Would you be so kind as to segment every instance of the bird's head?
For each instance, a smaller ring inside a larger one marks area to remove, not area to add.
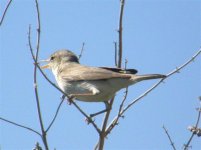
[[[77,56],[72,52],[68,50],[61,50],[57,51],[51,55],[48,59],[44,60],[41,60],[41,62],[46,62],[48,63],[40,68],[44,69],[48,68],[50,69],[54,69],[60,65],[62,64],[69,63],[79,63],[79,60]]]

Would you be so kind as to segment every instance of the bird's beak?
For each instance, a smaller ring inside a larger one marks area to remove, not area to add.
[[[47,60],[40,60],[39,63],[43,62],[47,62],[48,64],[45,65],[40,67],[42,69],[48,69],[49,68],[50,70],[50,64],[49,66],[50,59],[45,59]]]
[[[42,66],[39,68],[44,69],[49,69],[50,68],[49,64]]]

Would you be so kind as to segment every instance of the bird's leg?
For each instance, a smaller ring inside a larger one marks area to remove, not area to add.
[[[106,112],[110,110],[111,110],[111,106],[109,105],[108,101],[104,101],[105,107],[105,109],[96,113],[92,114],[90,114],[90,116],[91,118]]]

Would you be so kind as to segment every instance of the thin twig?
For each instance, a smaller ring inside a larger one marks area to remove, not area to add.
[[[179,67],[175,69],[166,75],[166,78],[164,78],[160,80],[159,81],[159,82],[154,85],[149,89],[137,98],[135,99],[123,109],[122,114],[129,108],[134,104],[140,100],[145,96],[151,92],[153,90],[159,85],[162,83],[163,83],[163,81],[171,76],[176,73],[177,73],[186,66],[192,62],[193,62],[196,57],[201,53],[201,49],[200,48],[198,52],[196,52],[196,53],[193,57]]]
[[[120,118],[122,116],[121,113],[123,107],[126,99],[127,99],[128,91],[128,86],[125,91],[125,94],[123,99],[121,103],[119,108],[118,115]]]
[[[122,26],[123,22],[123,18],[124,6],[125,1],[124,0],[120,0],[120,10],[119,23],[119,27],[118,31],[119,35],[119,56],[118,63],[118,67],[121,68],[122,58],[123,45],[122,36],[123,30],[122,32],[123,28]]]
[[[130,107],[136,103],[144,97],[148,95],[146,94],[148,94],[153,90],[165,80],[163,79],[162,78],[159,82],[154,85],[149,89],[142,94],[137,98],[135,99],[130,103],[122,110],[121,114],[122,116],[124,112],[125,114],[125,110],[126,112]]]
[[[43,140],[44,144],[46,148],[46,150],[48,150],[48,148],[46,138],[46,133],[45,133],[43,125],[41,112],[40,107],[38,92],[37,85],[37,68],[35,64],[34,71],[34,88],[36,99],[37,107],[39,118],[41,128],[42,132],[42,135],[37,131],[29,127],[27,127],[23,125],[21,125],[17,123],[13,122],[3,118],[0,118],[0,119],[17,126],[28,130],[33,132],[39,135],[40,135],[40,136]],[[39,49],[40,43],[40,17],[39,8],[37,0],[35,0],[36,7],[37,13],[37,21],[38,25],[37,32],[37,42],[36,55],[34,55],[32,45],[31,47],[31,42],[30,37],[31,27],[29,27],[29,35],[28,33],[29,43],[30,49],[32,53],[32,55],[34,58],[35,62],[37,62],[38,58]],[[12,1],[13,0],[10,0],[5,10],[1,20],[0,25],[1,25],[5,16],[7,10]]]
[[[38,94],[37,81],[37,67],[35,62],[34,69],[34,85],[37,85],[33,88],[35,89],[36,100],[38,113],[39,119],[42,135],[42,139],[46,150],[50,149],[48,148],[48,144],[45,130],[43,123],[42,115],[41,111],[39,98]],[[35,0],[36,9],[37,13],[37,37],[36,50],[35,57],[37,63],[38,59],[38,58],[40,46],[40,35],[41,31],[40,14],[38,2],[39,1]]]
[[[10,0],[7,4],[5,9],[1,18],[0,25],[1,26],[5,17],[7,11],[12,1],[13,0]]]
[[[83,41],[82,46],[79,56],[78,57],[79,61],[82,56],[84,49],[85,43]]]
[[[190,146],[189,146],[195,134],[193,133],[192,133],[187,143],[188,144],[184,144],[184,150],[188,150]]]
[[[11,124],[25,129],[35,133],[41,137],[43,136],[37,131],[31,128],[20,124],[6,119],[1,117],[0,116],[0,120],[4,121]]]
[[[125,59],[125,63],[124,68],[126,71],[127,67],[128,61],[129,60]]]
[[[125,94],[119,108],[119,110],[116,118],[111,122],[113,124],[109,124],[107,128],[106,129],[106,134],[105,132],[106,136],[107,136],[116,125],[118,125],[118,120],[119,122],[120,117],[123,117],[123,115],[121,115],[122,110],[126,99],[127,99],[128,91],[128,86],[125,91]]]
[[[117,67],[118,66],[117,57],[117,42],[114,42],[115,55],[115,66]]]
[[[36,100],[38,114],[40,126],[42,134],[42,139],[46,150],[50,149],[48,148],[48,144],[46,134],[43,123],[42,115],[40,106],[40,102],[38,93],[37,80],[37,64],[36,66],[38,59],[39,52],[40,46],[40,35],[41,31],[39,30],[41,30],[40,19],[40,14],[38,2],[39,1],[35,0],[36,9],[37,13],[37,35],[36,52],[34,56],[33,51],[33,49],[31,45],[30,32],[31,28],[29,25],[29,43],[30,49],[32,52],[32,56],[33,56],[36,63],[35,62],[34,69],[34,88]]]
[[[196,57],[201,53],[201,49],[200,48],[193,57],[186,62],[176,69],[167,74],[167,77],[164,79],[159,80],[159,81],[146,91],[138,97],[132,101],[121,111],[120,115],[122,115],[133,105],[139,101],[148,94],[152,91],[162,83],[163,83],[163,81],[179,71],[192,62],[193,62]],[[118,117],[118,115],[114,117],[110,124],[109,124],[107,129],[111,132],[111,131],[110,127],[111,128],[113,129],[114,127],[112,126],[116,125],[115,123]]]
[[[101,131],[100,130],[93,120],[78,106],[74,101],[71,102],[81,113],[82,114],[86,117],[87,121],[92,124],[98,133],[100,134]]]
[[[126,98],[127,100],[128,90],[128,86],[125,91],[125,94],[119,108],[118,116],[120,117],[121,116],[120,113],[121,112],[124,105]],[[127,67],[127,64],[128,62],[126,58],[125,61],[125,67],[124,67],[126,71]]]
[[[62,99],[58,106],[55,114],[52,120],[49,125],[45,131],[47,133],[55,121],[59,112],[61,106],[64,101],[64,99]]]
[[[173,142],[168,132],[168,131],[164,125],[163,124],[163,128],[170,142],[173,149],[176,150],[176,147],[175,147]]]
[[[119,35],[119,44],[118,55],[119,53],[118,58],[118,62],[117,67],[120,68],[121,68],[122,60],[122,54],[123,48],[122,50],[123,45],[122,38],[122,27],[123,19],[124,3],[125,1],[124,0],[120,0],[120,8],[119,23],[119,27],[118,31]],[[103,150],[105,138],[106,136],[106,129],[111,110],[107,111],[104,117],[104,119],[102,127],[101,134],[99,136],[99,142],[95,145],[98,145],[99,150]],[[113,97],[110,101],[109,105],[111,109],[115,98]],[[115,48],[116,50],[116,45]]]
[[[190,144],[193,138],[196,133],[194,132],[192,132],[192,133],[187,143],[188,144],[184,144],[184,150],[188,150]],[[198,109],[198,115],[194,128],[197,129],[198,127],[201,115],[201,104],[200,102],[200,107]]]
[[[37,80],[37,68],[35,64],[34,69],[34,89],[36,98],[37,108],[39,119],[40,124],[42,132],[43,131],[44,133],[44,128],[42,118],[40,106],[39,97],[38,93]],[[38,41],[39,43],[39,39],[38,37],[37,43],[37,48],[35,58],[37,63],[38,55],[39,46],[38,45],[39,45]],[[37,33],[40,34],[40,32]]]
[[[119,110],[117,116],[117,117],[114,121],[112,125],[109,125],[106,129],[106,137],[108,135],[115,126],[116,125],[118,124],[118,121],[120,117],[124,117],[121,115],[121,112],[123,108],[125,102],[127,98],[128,92],[128,87],[127,87],[124,93],[125,93],[122,101],[120,105]],[[126,71],[127,67],[127,64],[128,62],[126,58],[125,61],[125,67],[124,67]]]
[[[102,125],[101,134],[99,136],[99,142],[97,143],[99,150],[103,150],[105,138],[106,136],[106,129],[107,125],[111,110],[112,110],[112,107],[115,97],[114,97],[110,100],[109,105],[111,106],[109,106],[111,109],[106,112],[104,118],[104,120]]]
[[[171,72],[167,74],[167,77],[171,76],[173,74],[180,72],[180,70],[187,66],[189,63],[193,62],[196,57],[201,53],[201,48],[191,57],[193,58],[191,58],[185,63],[179,67],[175,69]]]
[[[127,99],[128,91],[128,86],[125,91],[125,94],[119,108],[118,115],[120,118],[121,116],[121,114],[120,114],[122,110],[126,99]],[[126,58],[125,61],[125,67],[124,67],[126,71],[127,68],[127,64],[128,62]],[[118,123],[118,120],[117,121]],[[116,123],[115,122],[115,124],[116,124]]]

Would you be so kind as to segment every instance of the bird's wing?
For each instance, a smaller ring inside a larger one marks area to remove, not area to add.
[[[100,68],[109,70],[114,72],[128,74],[136,74],[138,71],[135,69],[127,69],[119,68],[105,67],[98,67]]]
[[[85,66],[78,64],[71,64],[70,66],[66,66],[61,70],[60,74],[62,79],[69,81],[73,81],[90,80],[99,80],[115,78],[131,78],[131,75],[129,74],[119,73],[112,71],[108,69],[101,68],[95,67],[91,67]]]

